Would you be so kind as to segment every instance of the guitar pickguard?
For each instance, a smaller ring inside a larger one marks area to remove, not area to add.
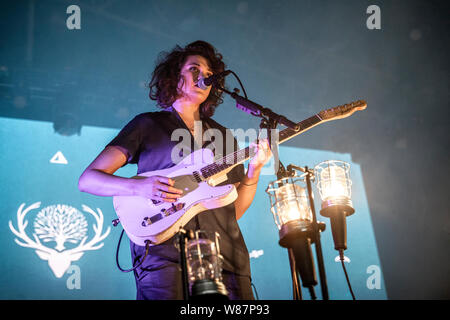
[[[195,177],[192,175],[186,174],[188,175],[183,175],[172,177],[170,178],[175,181],[174,186],[172,187],[179,189],[183,191],[182,196],[183,197],[189,193],[193,191],[198,188],[198,182],[197,182]],[[155,200],[151,200],[154,205],[156,206],[164,204],[164,202],[162,201]]]

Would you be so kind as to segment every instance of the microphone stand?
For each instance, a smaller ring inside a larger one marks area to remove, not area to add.
[[[267,131],[268,142],[274,156],[275,162],[274,167],[278,179],[280,179],[287,176],[287,172],[282,164],[279,160],[277,140],[273,144],[272,137],[272,133],[276,128],[279,122],[280,123],[296,131],[300,130],[300,126],[281,115],[275,113],[271,110],[260,105],[248,99],[238,95],[238,89],[234,89],[233,93],[219,86],[216,81],[214,84],[217,88],[230,95],[235,100],[238,108],[252,115],[257,116],[262,118],[260,124],[260,129],[266,129]],[[291,272],[293,291],[293,300],[302,300],[302,296],[300,279],[294,257],[293,250],[288,248],[289,261]],[[278,162],[279,164],[277,169]]]
[[[248,99],[243,97],[238,94],[239,90],[235,88],[233,92],[230,91],[220,86],[216,81],[211,84],[218,89],[230,95],[236,102],[236,107],[254,116],[261,117],[260,129],[266,128],[269,145],[274,157],[275,163],[274,161],[275,172],[277,172],[277,176],[283,175],[285,172],[284,168],[279,160],[277,144],[272,142],[272,131],[276,129],[278,122],[296,131],[300,131],[300,126],[282,115],[276,113],[271,110],[260,105]],[[277,169],[278,162],[280,165]]]
[[[221,87],[215,81],[214,85],[220,90],[230,95],[237,103],[236,107],[252,115],[257,116],[262,118],[260,125],[260,129],[266,128],[270,147],[274,155],[275,161],[275,165],[279,163],[278,148],[276,147],[274,149],[271,140],[272,136],[272,130],[276,129],[278,122],[296,131],[300,130],[300,126],[281,115],[275,113],[271,110],[260,105],[250,100],[239,95],[236,88],[233,93]],[[313,223],[312,223],[316,253],[318,264],[321,288],[322,296],[323,300],[329,300],[328,290],[320,238],[320,231],[324,230],[326,224],[316,222],[317,220],[311,186],[311,173],[308,167],[303,168],[295,167],[306,173],[306,181],[309,200],[313,218]],[[293,280],[294,292],[294,299],[301,299],[301,294],[298,276],[293,271],[294,265],[292,264],[293,260],[290,251],[290,256],[291,272]],[[280,161],[280,165],[276,171],[278,179],[286,175],[286,170]]]
[[[230,95],[237,103],[236,107],[248,113],[258,117],[267,118],[270,123],[272,129],[275,129],[278,123],[280,123],[296,131],[300,130],[300,126],[286,118],[285,116],[278,114],[274,112],[270,109],[262,106],[250,100],[239,95],[237,89],[234,89],[234,92],[230,92],[230,91],[214,83],[213,85],[218,89]]]
[[[270,148],[274,156],[275,162],[274,168],[277,173],[277,178],[280,179],[286,176],[286,172],[284,167],[279,160],[278,150],[277,143],[272,144],[272,131],[276,129],[277,123],[275,119],[271,118],[267,119],[264,117],[262,117],[260,125],[260,129],[266,129]],[[301,288],[301,283],[297,268],[293,251],[291,248],[287,248],[288,254],[291,273],[293,292],[293,300],[303,300]],[[277,163],[279,163],[278,170],[276,169]]]

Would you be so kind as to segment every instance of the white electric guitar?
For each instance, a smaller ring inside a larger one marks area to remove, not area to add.
[[[236,200],[237,192],[233,184],[221,186],[215,186],[225,180],[227,172],[237,165],[253,157],[254,151],[248,147],[215,160],[211,149],[200,149],[191,153],[178,164],[170,168],[142,173],[138,175],[146,177],[156,175],[168,177],[175,181],[174,187],[183,190],[182,196],[172,203],[154,200],[138,196],[114,196],[113,201],[115,210],[122,226],[130,239],[135,243],[142,246],[146,245],[146,240],[150,240],[150,245],[157,245],[169,239],[173,236],[196,215],[203,211],[225,206]],[[298,131],[288,128],[279,132],[278,143],[282,143],[324,122],[348,117],[358,110],[364,110],[367,106],[365,101],[360,100],[351,103],[326,110],[298,123],[301,127]]]

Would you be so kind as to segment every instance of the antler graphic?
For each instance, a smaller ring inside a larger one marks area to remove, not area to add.
[[[103,215],[100,209],[97,208],[98,214],[88,207],[83,205],[83,210],[89,213],[95,218],[96,222],[93,226],[95,236],[86,244],[87,236],[82,239],[78,247],[60,252],[60,251],[43,246],[35,232],[33,235],[34,241],[28,237],[25,230],[29,222],[23,219],[29,211],[40,207],[41,202],[36,202],[24,210],[25,203],[21,204],[17,212],[17,229],[13,228],[12,221],[9,221],[9,226],[11,230],[19,239],[15,239],[16,243],[21,246],[36,249],[36,253],[42,260],[47,260],[49,265],[56,277],[61,278],[69,267],[72,261],[78,261],[86,250],[95,250],[102,247],[104,243],[96,244],[108,237],[110,230],[109,226],[103,235],[102,233],[103,225]]]
[[[24,210],[23,209],[25,203],[21,204],[17,212],[17,230],[13,227],[11,219],[9,222],[9,226],[12,232],[19,238],[24,241],[22,242],[15,238],[15,242],[19,245],[25,247],[32,248],[48,253],[52,253],[57,251],[42,245],[38,237],[34,234],[35,241],[31,240],[26,233],[25,230],[28,224],[28,221],[24,221],[25,216],[30,210],[35,209],[40,207],[41,202],[36,202]]]
[[[110,227],[108,227],[103,235],[101,234],[103,227],[103,216],[102,212],[98,207],[97,210],[98,214],[91,209],[87,206],[83,204],[82,207],[84,211],[89,213],[95,218],[96,222],[93,226],[93,228],[95,235],[89,242],[85,243],[88,237],[87,236],[82,239],[79,245],[75,248],[65,251],[71,254],[73,254],[84,251],[92,250],[96,250],[104,246],[103,242],[95,246],[99,242],[103,240],[108,236],[110,231]]]

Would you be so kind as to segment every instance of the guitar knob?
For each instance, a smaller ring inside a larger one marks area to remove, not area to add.
[[[153,205],[157,205],[163,202],[161,201],[151,199],[147,199],[147,203],[152,206]]]

